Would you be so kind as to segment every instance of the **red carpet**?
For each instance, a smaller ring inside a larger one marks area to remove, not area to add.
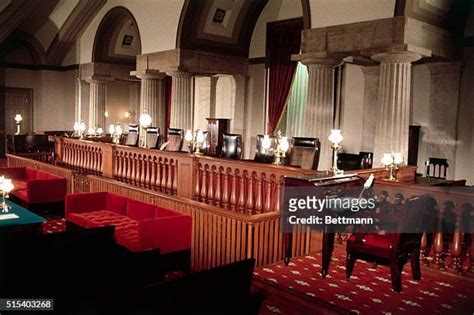
[[[281,263],[259,268],[254,273],[255,277],[275,287],[290,289],[292,293],[299,295],[305,295],[317,300],[323,301],[358,314],[474,314],[474,281],[443,273],[422,269],[422,280],[418,282],[411,280],[411,272],[409,264],[405,265],[403,276],[403,291],[397,295],[391,288],[390,273],[388,267],[380,266],[372,270],[372,264],[357,260],[350,282],[345,279],[345,252],[336,248],[328,277],[325,281],[320,274],[321,253],[299,258],[294,258],[288,267]],[[267,301],[261,314],[293,314],[292,305],[272,305],[271,301]]]

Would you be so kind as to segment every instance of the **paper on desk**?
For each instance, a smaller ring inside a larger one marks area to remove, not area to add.
[[[0,214],[0,220],[3,220],[16,219],[20,217],[15,214],[11,213],[7,214]]]

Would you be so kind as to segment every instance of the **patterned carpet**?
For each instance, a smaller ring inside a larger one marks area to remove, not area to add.
[[[281,263],[258,268],[254,273],[254,278],[275,288],[279,288],[291,294],[309,297],[315,301],[326,303],[358,314],[474,314],[474,281],[445,273],[422,270],[422,280],[418,282],[411,279],[411,272],[409,264],[405,265],[402,277],[403,291],[398,294],[391,289],[390,272],[387,266],[378,266],[374,270],[372,264],[357,260],[350,282],[345,279],[345,251],[336,248],[328,277],[325,281],[320,274],[321,253],[318,253],[299,258],[294,258],[288,267]],[[294,311],[294,305],[286,305],[280,302],[274,303],[270,300],[264,302],[261,314],[304,314]]]

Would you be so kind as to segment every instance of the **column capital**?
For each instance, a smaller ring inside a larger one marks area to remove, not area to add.
[[[370,57],[374,60],[381,63],[411,63],[416,61],[422,58],[420,54],[412,52],[406,51],[404,52],[395,52],[379,53],[372,56]]]
[[[115,80],[113,77],[105,76],[99,76],[94,75],[86,77],[83,79],[90,84],[106,84],[111,82]]]
[[[140,79],[147,79],[158,80],[162,79],[166,77],[166,73],[162,72],[161,72],[158,70],[154,70],[144,69],[146,70],[141,70],[131,71],[130,74],[131,76],[135,76]]]
[[[191,73],[180,70],[170,70],[165,73],[173,77],[188,78],[193,76],[193,74]]]
[[[378,66],[371,66],[369,67],[361,67],[361,68],[363,72],[365,77],[378,77],[380,73],[380,67]]]
[[[292,61],[299,61],[307,66],[320,67],[334,67],[340,65],[343,61],[342,62],[343,57],[336,55],[330,55],[325,52],[320,52],[316,53],[305,53],[295,54],[291,56]]]

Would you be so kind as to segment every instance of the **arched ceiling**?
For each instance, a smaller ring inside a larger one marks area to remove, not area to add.
[[[207,51],[227,54],[247,58],[252,33],[258,18],[268,0],[243,0],[239,1],[229,0],[203,0],[199,1],[191,0],[186,0],[181,15],[177,41],[177,48],[193,50]]]

